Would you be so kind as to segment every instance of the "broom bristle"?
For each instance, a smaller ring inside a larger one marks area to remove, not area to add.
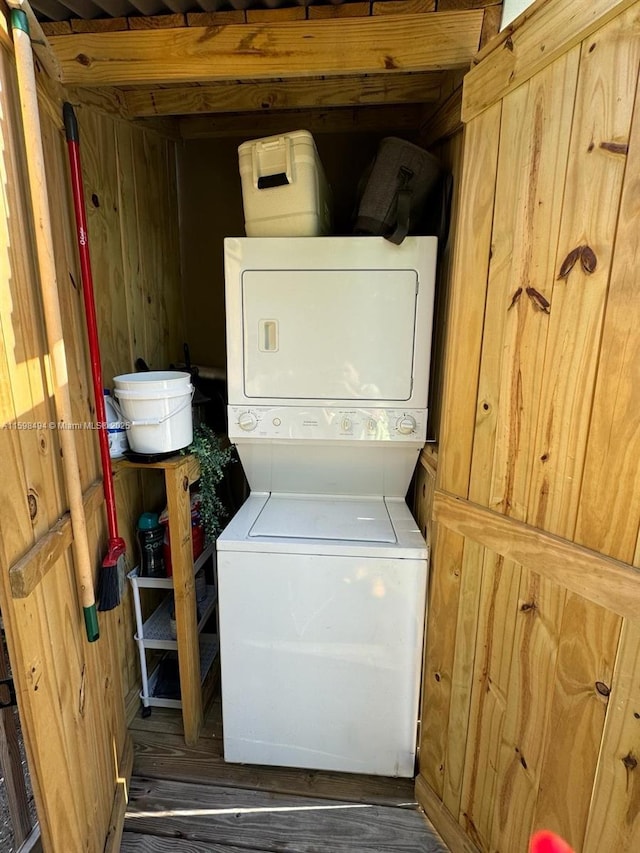
[[[111,565],[103,565],[100,570],[99,575],[97,595],[98,605],[97,609],[102,612],[111,610],[117,607],[120,603],[120,586],[118,574],[118,563]]]
[[[108,551],[104,558],[99,574],[97,597],[99,611],[107,611],[116,608],[120,603],[124,588],[126,568],[126,546],[124,540],[120,538],[110,540]]]

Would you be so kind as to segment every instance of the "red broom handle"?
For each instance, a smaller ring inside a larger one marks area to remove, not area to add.
[[[64,120],[69,156],[71,179],[81,271],[82,286],[84,299],[93,385],[95,400],[100,452],[103,474],[103,482],[109,535],[110,539],[118,538],[117,518],[106,422],[106,412],[103,394],[104,390],[102,376],[93,284],[88,239],[83,183],[80,158],[78,125],[72,105],[65,102],[63,109]]]

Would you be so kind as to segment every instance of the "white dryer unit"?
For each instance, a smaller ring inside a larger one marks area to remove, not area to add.
[[[369,407],[425,409],[427,402],[437,241],[435,237],[409,237],[399,246],[377,237],[320,237],[312,238],[225,238],[227,362],[228,395],[230,404],[244,407],[286,405],[317,406],[348,404]]]
[[[225,238],[225,257],[228,411],[228,436],[237,446],[252,490],[343,493],[404,496],[426,435],[428,390],[437,246],[436,237],[409,237],[399,246],[377,237],[331,237],[323,238]]]

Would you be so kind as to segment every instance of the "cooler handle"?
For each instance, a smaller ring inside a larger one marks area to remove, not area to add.
[[[258,148],[258,143],[252,147],[252,164],[254,185],[259,189],[264,189],[287,185],[292,183],[292,158],[291,149],[293,144],[291,138],[287,136],[283,136],[272,142],[266,143],[259,143],[261,149],[266,150],[272,148],[284,146],[285,160],[285,170],[267,175],[259,175]]]

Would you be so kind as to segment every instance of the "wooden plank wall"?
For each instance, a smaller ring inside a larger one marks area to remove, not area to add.
[[[578,1],[539,0],[530,18],[472,71],[465,83],[464,155],[450,283],[443,407],[432,517],[426,499],[416,505],[420,527],[434,526],[417,795],[454,850],[527,852],[530,833],[542,827],[557,831],[578,851],[640,850],[640,615],[640,567],[639,390],[640,339],[637,298],[640,131],[640,3],[600,3],[592,18]],[[544,34],[564,11],[575,21],[570,42],[527,79],[499,88],[491,78],[494,65],[508,61],[527,69],[527,55],[518,55],[518,44],[527,42],[539,57]],[[578,247],[577,260],[569,272],[566,258]],[[531,541],[527,547],[512,547],[520,534]],[[482,91],[482,105],[472,101]]]
[[[65,551],[26,598],[12,599],[8,569],[44,536],[67,509],[56,431],[47,426],[55,417],[48,378],[48,360],[38,288],[12,48],[0,6],[0,191],[4,214],[0,219],[1,294],[0,305],[0,436],[3,473],[0,482],[0,602],[44,846],[48,850],[103,851],[126,739],[123,694],[136,675],[130,662],[135,659],[129,603],[100,617],[101,638],[93,645],[86,642],[70,552]],[[78,106],[87,196],[89,200],[90,236],[105,377],[132,369],[132,356],[141,355],[154,367],[180,356],[183,331],[179,292],[173,144],[150,132],[137,130]],[[58,276],[74,416],[79,423],[93,419],[92,395],[61,111],[61,93],[42,88],[41,116]],[[142,506],[140,482],[135,473],[117,483],[120,520],[132,553],[131,522]],[[84,490],[100,476],[96,436],[91,430],[75,431]],[[88,527],[97,572],[105,548],[105,523],[101,510],[89,516]]]
[[[76,108],[80,130],[82,163],[104,382],[111,388],[114,375],[133,371],[136,358],[143,358],[151,369],[162,369],[183,358],[184,326],[178,237],[175,143],[153,132],[143,130],[79,103]],[[163,479],[151,473],[142,477],[138,472],[122,470],[115,477],[119,525],[126,540],[129,558],[135,563],[138,554],[134,526],[136,518],[146,509],[161,509]],[[139,681],[138,657],[132,638],[136,630],[128,583],[120,613],[123,628],[118,637],[125,693]]]

